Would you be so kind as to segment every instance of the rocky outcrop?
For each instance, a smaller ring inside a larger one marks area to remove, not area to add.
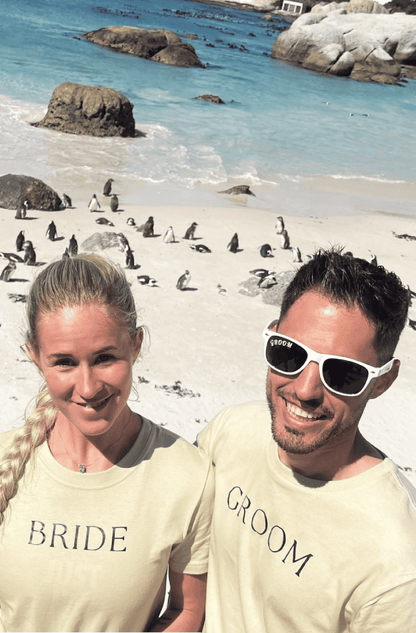
[[[219,191],[218,193],[224,194],[235,195],[250,195],[255,196],[255,195],[250,189],[248,185],[239,185],[230,188],[226,190]]]
[[[402,64],[416,65],[416,16],[379,13],[372,8],[375,3],[371,0],[352,0],[348,3],[342,3],[342,8],[327,12],[328,4],[323,11],[318,11],[316,4],[313,11],[298,18],[287,31],[282,32],[273,44],[272,57],[300,65],[310,70],[342,76],[348,76],[355,80],[395,84],[400,80]],[[363,13],[355,11],[361,6],[372,12]]]
[[[225,102],[219,97],[215,95],[209,94],[203,94],[205,95],[200,95],[194,98],[197,100],[199,100],[211,103],[220,104],[224,104]]]
[[[119,52],[171,65],[186,67],[190,66],[197,67],[204,67],[196,54],[194,47],[190,44],[182,41],[178,35],[168,30],[152,30],[126,26],[111,26],[83,34],[83,38],[94,43]]]
[[[29,203],[29,208],[34,209],[48,211],[55,211],[59,209],[62,203],[61,199],[56,192],[42,181],[30,176],[9,174],[0,177],[0,207],[15,210],[17,206],[27,200]]]
[[[57,131],[82,135],[89,135],[103,137],[109,136],[132,137],[136,136],[135,123],[133,116],[133,104],[124,95],[117,91],[106,87],[87,86],[68,82],[64,82],[55,89],[50,100],[47,113],[43,120],[32,125],[39,127],[46,127]]]
[[[98,233],[98,232],[93,234],[84,241],[81,245],[81,251],[94,251],[103,250],[120,246],[120,240],[118,234],[114,232],[108,232]]]

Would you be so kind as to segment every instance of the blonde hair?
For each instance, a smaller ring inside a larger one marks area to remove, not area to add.
[[[38,275],[33,283],[28,296],[27,309],[28,330],[26,337],[26,344],[36,355],[39,350],[36,328],[40,316],[47,313],[54,313],[64,308],[76,305],[86,305],[97,304],[108,307],[119,322],[127,327],[132,340],[136,340],[138,329],[136,324],[137,316],[134,300],[129,284],[121,268],[96,254],[82,254],[75,257],[64,258],[50,264]],[[45,382],[37,395],[33,411],[26,417],[25,424],[16,432],[11,446],[0,463],[0,526],[3,520],[9,501],[16,495],[19,481],[23,475],[27,463],[34,449],[46,440],[50,431],[54,426],[57,410],[51,398]]]

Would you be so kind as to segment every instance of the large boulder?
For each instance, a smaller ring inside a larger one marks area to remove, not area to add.
[[[84,241],[81,245],[81,251],[96,251],[103,250],[120,246],[120,241],[119,234],[112,232],[108,232],[98,233],[98,232],[93,234]]]
[[[400,14],[371,13],[357,13],[353,10],[346,13],[342,11],[320,12],[305,14],[299,17],[288,30],[281,33],[275,41],[272,48],[272,57],[301,65],[308,69],[341,76],[347,76],[360,81],[372,81],[393,84],[399,83],[401,76],[401,64],[416,65],[416,16]],[[356,6],[362,0],[349,0]]]
[[[104,137],[109,136],[132,137],[136,136],[135,123],[133,116],[133,104],[121,93],[110,88],[84,85],[68,82],[64,82],[55,89],[50,100],[47,113],[43,120],[33,124],[37,127],[46,127],[58,131],[75,134]]]
[[[39,210],[50,211],[58,210],[61,206],[62,202],[60,198],[56,192],[42,181],[30,176],[8,174],[0,177],[0,208],[14,209],[25,200],[28,200],[30,208]]]
[[[89,41],[114,50],[118,52],[177,66],[193,66],[204,67],[198,58],[193,47],[189,43],[184,43],[178,35],[171,31],[160,29],[153,30],[126,26],[112,26],[85,33],[82,37]]]
[[[348,7],[348,12],[357,13],[363,13],[378,14],[382,13],[387,14],[390,12],[382,5],[374,0],[350,0]]]

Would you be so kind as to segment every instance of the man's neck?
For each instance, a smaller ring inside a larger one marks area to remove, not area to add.
[[[306,477],[313,479],[326,481],[346,479],[357,475],[375,466],[383,460],[382,454],[373,446],[357,431],[355,436],[350,446],[343,444],[336,446],[325,446],[311,453],[300,455],[286,452],[278,448],[280,460],[294,472]]]

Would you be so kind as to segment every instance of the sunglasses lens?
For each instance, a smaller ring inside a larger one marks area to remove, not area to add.
[[[270,366],[276,370],[285,373],[292,374],[298,372],[307,360],[307,352],[301,347],[294,342],[287,340],[286,338],[275,335],[269,339],[266,349],[266,359]]]
[[[360,392],[365,385],[368,377],[368,372],[366,368],[361,366],[356,363],[339,359],[326,359],[323,365],[323,376],[328,387],[340,393],[347,395],[354,395]]]

